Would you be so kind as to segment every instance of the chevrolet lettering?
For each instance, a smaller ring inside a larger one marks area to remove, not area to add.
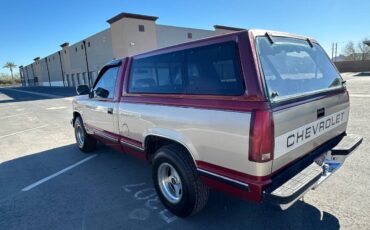
[[[349,95],[344,81],[327,55],[315,39],[286,33],[261,30],[246,30],[181,44],[111,61],[102,68],[93,86],[81,85],[76,89],[78,94],[73,101],[73,124],[77,145],[81,151],[88,153],[94,151],[97,141],[150,163],[154,186],[159,198],[167,209],[181,217],[193,215],[202,210],[208,201],[209,189],[217,189],[245,200],[268,204],[284,210],[292,205],[307,192],[316,187],[340,169],[346,159],[362,142],[362,136],[347,133],[349,113]]]

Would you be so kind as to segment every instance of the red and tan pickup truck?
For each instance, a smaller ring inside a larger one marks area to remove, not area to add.
[[[78,94],[73,101],[73,124],[78,147],[85,152],[93,151],[97,141],[151,163],[153,182],[159,197],[165,206],[176,215],[184,217],[197,213],[206,205],[210,188],[215,188],[250,201],[267,203],[285,210],[311,189],[316,187],[341,167],[347,157],[363,141],[361,136],[346,133],[349,111],[349,95],[344,81],[320,45],[314,39],[285,33],[259,30],[248,30],[182,44],[112,61],[102,68],[91,90],[87,85],[80,85],[77,89]]]

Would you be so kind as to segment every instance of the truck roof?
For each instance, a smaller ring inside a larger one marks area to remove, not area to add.
[[[316,40],[310,37],[283,32],[269,30],[257,29],[245,29],[247,30],[238,31],[220,35],[204,38],[169,46],[148,51],[130,56],[127,57],[139,57],[148,56],[168,51],[177,50],[182,47],[187,48],[191,48],[194,44],[194,46],[200,43],[213,43],[216,41],[220,41],[224,40],[228,38],[235,38],[241,36],[239,35],[248,34],[248,36],[262,36],[267,33],[273,36],[278,36],[289,37],[306,40],[308,39],[313,42],[317,42]],[[122,61],[125,57],[120,58],[107,63],[111,65],[114,62]]]

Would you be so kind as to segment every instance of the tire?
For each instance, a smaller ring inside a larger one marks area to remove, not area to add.
[[[194,164],[188,152],[181,146],[175,144],[171,144],[160,148],[155,154],[153,159],[152,174],[154,185],[157,193],[160,199],[166,208],[179,217],[185,217],[193,215],[197,213],[203,209],[207,203],[209,194],[209,188],[200,181]],[[169,180],[164,180],[165,177]]]
[[[83,124],[82,118],[79,115],[75,120],[74,124],[75,136],[77,145],[81,151],[86,153],[94,151],[96,147],[96,139],[94,139],[91,135],[87,134]]]

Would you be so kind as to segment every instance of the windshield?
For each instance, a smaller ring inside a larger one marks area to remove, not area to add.
[[[322,48],[318,44],[312,43],[312,48],[307,40],[284,37],[272,37],[273,42],[272,44],[266,36],[260,36],[256,38],[256,45],[260,63],[266,83],[268,93],[271,101],[277,101],[333,89],[342,87],[342,79],[327,56]]]

